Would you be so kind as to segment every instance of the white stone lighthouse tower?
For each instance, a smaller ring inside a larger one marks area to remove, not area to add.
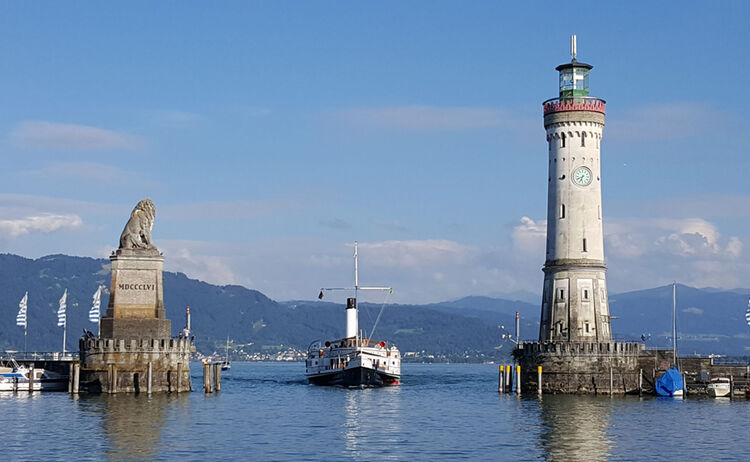
[[[605,100],[589,96],[589,73],[593,66],[576,61],[576,37],[571,36],[571,62],[557,67],[559,74],[559,97],[543,102],[544,120],[549,157],[546,261],[543,270],[545,274],[539,337],[539,342],[610,342],[612,338],[605,275],[606,271],[603,246],[600,148],[605,119]]]

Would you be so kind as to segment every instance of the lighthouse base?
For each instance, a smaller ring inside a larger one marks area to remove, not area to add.
[[[555,394],[609,394],[607,395],[638,393],[641,382],[641,367],[638,360],[645,348],[645,344],[615,342],[605,343],[551,342],[521,343],[513,352],[513,357],[521,367],[521,388],[523,393],[537,393],[539,389],[538,378],[538,367],[542,366],[542,393]]]

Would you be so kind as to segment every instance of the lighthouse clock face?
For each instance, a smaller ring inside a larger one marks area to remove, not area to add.
[[[591,170],[586,167],[579,167],[573,172],[572,179],[574,183],[580,186],[586,186],[590,184],[592,180],[592,174]]]

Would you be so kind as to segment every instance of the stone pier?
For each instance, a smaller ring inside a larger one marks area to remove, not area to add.
[[[189,364],[193,349],[189,339],[100,339],[82,338],[80,342],[81,360],[81,390],[94,393],[144,392],[148,391],[148,364],[152,364],[152,392],[185,392],[192,391]]]
[[[522,374],[521,381],[523,393],[536,393],[538,389],[537,367],[542,365],[542,392],[554,394],[615,394],[638,393],[641,365],[638,359],[645,353],[645,346],[640,343],[607,342],[601,343],[573,342],[534,342],[520,344],[513,352],[514,358],[521,367]]]

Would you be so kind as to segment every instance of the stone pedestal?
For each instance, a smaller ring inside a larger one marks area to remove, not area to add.
[[[608,342],[593,343],[575,342],[536,342],[532,343],[521,343],[513,352],[513,357],[521,367],[521,390],[526,393],[538,393],[538,366],[542,366],[542,392],[556,394],[617,394],[638,393],[640,370],[639,358],[645,351],[645,345],[638,343]]]
[[[101,337],[116,339],[165,339],[171,337],[171,322],[166,317],[163,299],[163,285],[162,281],[163,257],[157,250],[129,249],[119,249],[110,257],[112,268],[109,303],[106,315],[101,318]]]
[[[177,392],[192,391],[189,366],[190,357],[195,350],[189,339],[171,339],[171,321],[167,319],[164,306],[162,277],[163,257],[156,249],[118,249],[111,257],[112,273],[109,304],[106,314],[101,320],[101,338],[81,338],[80,343],[80,390],[97,393],[144,392]]]

